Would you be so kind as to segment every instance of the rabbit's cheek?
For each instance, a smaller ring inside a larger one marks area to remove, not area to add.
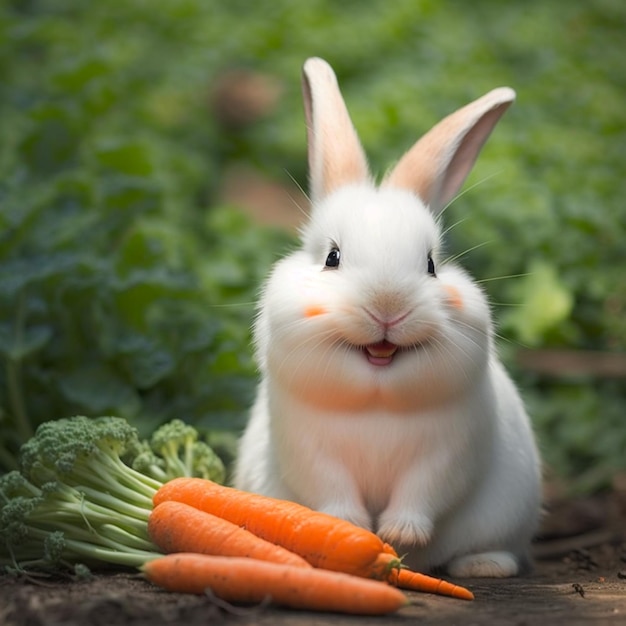
[[[446,296],[446,300],[449,305],[457,310],[461,310],[464,306],[463,299],[461,295],[460,291],[456,286],[452,285],[445,285]]]
[[[304,311],[304,318],[310,318],[325,314],[327,312],[325,308],[321,306],[308,306]]]

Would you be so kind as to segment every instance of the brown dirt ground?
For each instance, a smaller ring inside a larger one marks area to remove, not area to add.
[[[394,615],[382,617],[360,617],[287,610],[269,606],[257,607],[219,607],[208,597],[169,593],[156,588],[134,573],[99,573],[86,580],[59,579],[55,580],[0,578],[0,626],[110,626],[135,626],[233,624],[239,626],[257,625],[344,626],[351,624],[411,624],[415,623],[478,626],[503,624],[521,626],[541,623],[558,626],[585,624],[626,624],[626,502],[623,495],[619,498],[606,496],[566,503],[555,507],[544,525],[542,540],[536,543],[536,568],[530,576],[507,580],[469,580],[461,582],[475,592],[476,600],[470,602],[417,593],[409,594],[412,604]]]

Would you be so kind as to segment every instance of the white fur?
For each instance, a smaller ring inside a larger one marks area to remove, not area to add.
[[[490,311],[483,293],[461,268],[439,264],[440,230],[433,213],[411,190],[343,179],[334,189],[319,183],[325,194],[316,199],[309,224],[303,230],[301,249],[276,264],[266,283],[255,328],[256,351],[262,378],[247,430],[241,439],[234,484],[243,489],[294,500],[373,530],[402,553],[409,552],[405,562],[421,571],[444,566],[457,576],[512,576],[526,563],[529,543],[537,525],[540,503],[540,464],[531,428],[517,390],[494,353]],[[377,366],[368,361],[362,347],[384,339],[401,347],[389,365]],[[329,270],[323,266],[332,245],[341,249],[341,267]],[[427,273],[427,259],[430,252],[435,260],[436,277]]]

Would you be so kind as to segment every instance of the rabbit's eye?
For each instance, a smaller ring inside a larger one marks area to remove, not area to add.
[[[334,269],[339,267],[340,261],[340,257],[341,255],[339,249],[335,247],[333,247],[328,255],[326,259],[325,266],[326,268],[330,268]]]
[[[429,254],[427,258],[427,268],[428,274],[432,276],[436,276],[435,267],[434,261],[433,260],[431,254]]]

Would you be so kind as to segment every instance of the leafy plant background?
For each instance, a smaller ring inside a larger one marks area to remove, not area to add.
[[[483,283],[493,303],[505,357],[525,393],[548,467],[580,490],[600,489],[626,468],[625,389],[623,379],[546,377],[516,368],[514,356],[519,346],[624,352],[626,345],[626,280],[623,243],[626,230],[626,73],[623,62],[626,5],[619,0],[596,0],[580,3],[540,0],[517,3],[414,0],[225,2],[214,0],[118,0],[102,3],[79,0],[6,0],[0,9],[0,352],[0,469],[13,467],[17,448],[40,422],[76,413],[124,415],[146,433],[167,419],[178,416],[208,432],[227,453],[244,422],[256,381],[248,337],[257,290],[271,263],[292,246],[293,233],[261,225],[219,198],[222,179],[231,164],[245,162],[269,180],[306,187],[305,144],[299,86],[300,67],[307,56],[322,55],[333,65],[375,171],[381,172],[440,117],[501,83],[515,87],[519,98],[484,150],[462,196],[447,210],[448,248]],[[271,78],[281,91],[268,111],[247,124],[227,124],[211,104],[211,94],[225,72],[241,68]]]

